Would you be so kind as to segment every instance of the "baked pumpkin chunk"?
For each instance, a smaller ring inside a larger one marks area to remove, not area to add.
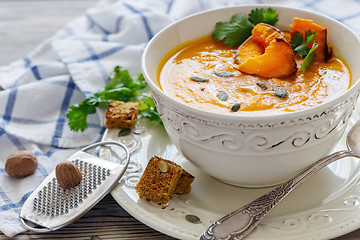
[[[261,23],[255,26],[252,31],[252,36],[250,37],[238,48],[236,61],[238,64],[236,68],[242,72],[249,74],[254,74],[264,78],[283,77],[296,72],[297,66],[294,53],[284,34],[277,28],[267,24]]]

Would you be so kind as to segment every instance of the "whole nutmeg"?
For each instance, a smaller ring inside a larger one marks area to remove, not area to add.
[[[36,169],[38,165],[38,163],[36,155],[30,151],[24,150],[20,151],[15,152],[8,157],[5,164],[5,169],[8,174],[9,175],[16,178],[23,178],[33,173]]]
[[[61,187],[65,189],[69,189],[79,184],[82,178],[82,174],[81,172],[75,164],[69,161],[59,163],[56,167],[55,172],[57,181]]]

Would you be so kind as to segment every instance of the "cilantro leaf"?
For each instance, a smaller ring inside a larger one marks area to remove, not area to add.
[[[66,116],[69,120],[68,126],[74,131],[83,131],[88,127],[86,119],[89,114],[92,114],[96,112],[96,106],[90,104],[86,99],[78,104],[71,106]]]
[[[257,9],[251,11],[248,18],[241,14],[237,14],[232,17],[230,22],[220,22],[216,23],[215,30],[212,35],[213,38],[218,41],[223,41],[226,46],[233,48],[243,43],[247,38],[251,36],[251,31],[255,25],[261,22],[273,25],[278,21],[278,14],[275,9],[274,11],[271,7],[266,10],[262,9],[255,8]]]
[[[136,80],[132,79],[132,78],[127,70],[119,66],[115,66],[114,70],[110,76],[110,80],[108,85],[107,88],[114,88],[125,87],[131,89],[137,90],[141,90],[145,88],[147,86],[144,78],[142,74],[137,74],[138,79]]]
[[[264,18],[263,22],[274,26],[277,22],[279,20],[279,16],[277,12],[275,12],[277,11],[271,8],[268,8],[264,13]]]
[[[235,47],[243,42],[251,35],[251,31],[254,26],[244,15],[240,14],[237,14],[232,17],[230,22],[220,22],[216,23],[216,30],[213,34],[212,36],[215,40],[219,41],[224,40],[225,45],[231,47]]]
[[[293,48],[294,54],[298,54],[302,57],[306,57],[308,54],[310,50],[311,49],[307,47],[309,43],[313,40],[316,34],[316,32],[312,33],[311,30],[307,30],[309,31],[305,32],[305,37],[303,37],[303,35],[297,31],[294,33],[290,42],[291,47]]]
[[[278,16],[279,16],[275,9],[269,8],[266,10],[265,11],[262,7],[261,9],[256,8],[256,9],[251,11],[249,15],[249,20],[255,25],[259,23],[266,23],[274,26],[277,22],[278,20]]]
[[[303,43],[304,39],[301,33],[297,31],[291,36],[291,41],[289,42],[293,50],[294,48],[295,50],[295,48]]]
[[[316,32],[311,32],[311,30],[309,30],[305,32],[305,36],[303,36],[300,32],[296,31],[292,36],[290,43],[291,46],[294,52],[294,54],[298,54],[302,57],[304,57],[304,59],[302,63],[301,62],[300,70],[304,73],[305,73],[307,68],[314,59],[316,54],[315,55],[315,50],[318,46],[319,45],[314,42],[312,47],[311,48],[311,49],[307,47],[309,44],[314,38],[316,34]]]
[[[259,9],[258,8],[251,10],[251,12],[247,15],[249,16],[249,20],[255,25],[262,22],[264,18],[263,13],[264,13],[264,9],[263,8]]]
[[[108,107],[108,103],[112,100],[117,100],[127,102],[129,101],[134,102],[139,102],[140,107],[139,110],[139,114],[144,117],[154,121],[161,121],[152,98],[145,93],[147,85],[142,74],[137,74],[137,79],[133,79],[129,74],[129,71],[119,66],[115,66],[113,73],[110,76],[109,84],[105,86],[103,91],[96,92],[77,104],[70,106],[69,110],[66,116],[69,120],[69,126],[72,131],[83,131],[88,127],[87,122],[87,116],[96,112],[97,107],[105,109]]]
[[[304,59],[302,63],[301,64],[300,69],[304,75],[305,71],[306,73],[307,68],[311,63],[314,59],[316,55],[315,52],[315,51],[319,45],[319,44],[314,43],[312,47],[309,51],[307,55]]]

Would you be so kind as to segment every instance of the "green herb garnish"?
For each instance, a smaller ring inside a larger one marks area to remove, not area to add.
[[[308,54],[310,50],[311,49],[307,47],[309,43],[313,40],[316,34],[316,32],[312,33],[311,30],[307,30],[309,31],[305,32],[305,38],[302,34],[297,31],[293,34],[291,39],[290,44],[294,52],[294,54],[298,54],[302,57],[306,57]]]
[[[319,45],[319,44],[314,43],[312,47],[309,51],[307,55],[304,59],[302,63],[301,64],[300,69],[304,75],[305,71],[306,73],[307,68],[311,63],[314,59],[316,54],[315,55],[315,51]]]
[[[139,114],[144,117],[154,121],[160,121],[159,114],[157,113],[155,105],[152,98],[145,93],[147,85],[142,74],[138,74],[135,81],[129,74],[127,70],[119,66],[116,66],[110,78],[109,84],[105,86],[103,91],[96,92],[77,104],[71,106],[66,116],[69,120],[69,126],[72,131],[83,131],[88,127],[87,122],[87,116],[96,112],[97,107],[105,109],[108,107],[108,103],[112,100],[117,100],[127,102],[139,102]]]
[[[232,17],[230,22],[220,22],[216,23],[216,29],[212,35],[213,38],[218,41],[222,41],[223,39],[225,45],[233,48],[239,45],[244,42],[247,38],[251,36],[251,32],[254,26],[260,22],[265,23],[272,25],[275,25],[278,20],[278,14],[271,7],[266,10],[262,9],[255,8],[257,9],[251,11],[248,18],[241,14],[237,14]]]
[[[316,54],[315,55],[315,50],[318,46],[319,44],[314,43],[312,47],[310,48],[307,47],[309,43],[313,40],[316,34],[316,32],[311,32],[311,30],[306,31],[304,37],[302,34],[297,31],[293,34],[290,43],[291,47],[293,48],[294,54],[298,54],[305,59],[303,61],[301,64],[300,69],[303,73],[305,73],[307,68],[311,63],[314,59]]]
[[[266,23],[274,26],[277,22],[279,20],[278,16],[279,16],[275,9],[269,8],[266,10],[265,11],[262,7],[261,9],[256,8],[254,11],[253,9],[249,15],[249,20],[255,25],[259,23]]]
[[[239,45],[243,42],[251,35],[251,31],[254,26],[245,16],[241,14],[237,14],[232,17],[230,22],[220,22],[216,23],[216,30],[213,34],[212,36],[215,40],[219,41],[224,40],[225,45],[233,48]]]

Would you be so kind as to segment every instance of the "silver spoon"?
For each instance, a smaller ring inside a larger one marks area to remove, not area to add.
[[[344,150],[336,152],[317,161],[295,176],[288,181],[278,186],[270,192],[260,197],[246,205],[228,214],[215,222],[206,229],[199,240],[241,240],[250,233],[271,210],[277,206],[279,202],[311,176],[327,165],[339,159],[350,156],[360,158],[360,122],[358,120],[350,130],[347,136],[346,141],[348,150]]]

